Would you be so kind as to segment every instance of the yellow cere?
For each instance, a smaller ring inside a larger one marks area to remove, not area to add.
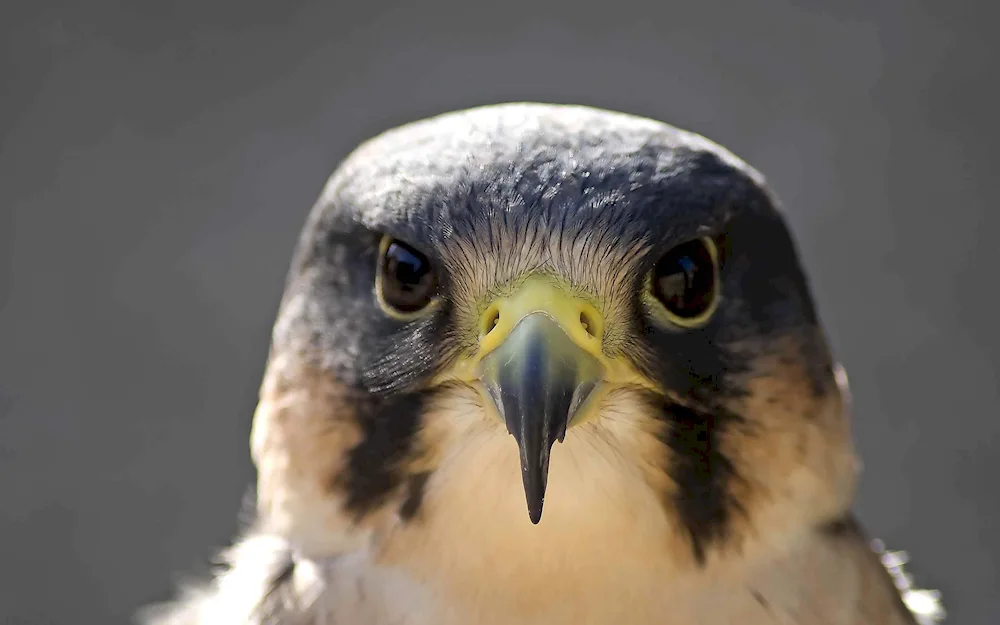
[[[652,382],[643,376],[623,357],[611,357],[604,353],[602,343],[605,327],[604,315],[585,297],[578,295],[549,275],[532,273],[512,293],[491,301],[478,321],[479,348],[473,355],[459,359],[452,368],[441,375],[436,382],[459,380],[479,386],[478,364],[489,354],[506,341],[516,326],[525,318],[535,313],[541,313],[554,320],[578,347],[598,360],[603,367],[602,384],[594,393],[595,397],[606,393],[610,388],[622,386],[636,386],[652,390],[659,390]],[[591,414],[574,420],[575,425],[595,416]],[[591,406],[598,405],[599,401],[588,401]]]

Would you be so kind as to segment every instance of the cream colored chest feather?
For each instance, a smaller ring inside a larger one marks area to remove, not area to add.
[[[592,571],[591,579],[615,580],[608,588],[580,587],[576,593],[565,593],[558,582],[529,592],[496,591],[502,580],[471,582],[458,589],[445,590],[433,583],[420,583],[401,569],[372,563],[367,557],[356,556],[328,566],[324,583],[302,586],[321,590],[304,617],[303,624],[363,623],[367,625],[555,625],[630,623],[636,625],[779,625],[903,625],[909,623],[896,611],[890,595],[872,600],[870,588],[862,572],[853,568],[853,559],[820,547],[804,547],[798,561],[787,560],[739,577],[692,577],[673,579],[642,579],[620,561],[607,563],[601,571]]]
[[[325,588],[315,604],[317,622],[416,625],[567,625],[580,623],[651,625],[779,624],[852,625],[866,622],[855,619],[863,584],[853,557],[819,541],[802,538],[766,549],[772,556],[752,562],[737,558],[700,567],[677,554],[688,547],[687,539],[670,525],[655,492],[633,473],[638,469],[584,434],[569,438],[554,450],[550,486],[542,522],[534,526],[527,520],[513,441],[502,432],[491,431],[451,452],[428,485],[419,517],[386,529],[367,553],[348,556],[313,571],[314,588]]]

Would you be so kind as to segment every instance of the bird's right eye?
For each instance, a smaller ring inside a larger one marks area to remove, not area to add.
[[[376,278],[376,291],[379,302],[387,312],[396,316],[409,317],[426,309],[434,302],[437,286],[437,280],[430,262],[426,256],[411,246],[396,239],[385,237],[381,244],[378,271]]]

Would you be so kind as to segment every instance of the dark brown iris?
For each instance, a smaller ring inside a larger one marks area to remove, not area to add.
[[[420,311],[431,303],[436,290],[436,279],[430,263],[424,255],[412,247],[397,240],[390,240],[379,263],[381,300],[388,306],[402,313],[412,313]]]
[[[672,319],[682,323],[697,322],[710,312],[715,304],[717,272],[715,257],[709,241],[702,239],[697,239],[679,245],[667,252],[657,263],[653,271],[652,282],[653,293],[666,309]]]

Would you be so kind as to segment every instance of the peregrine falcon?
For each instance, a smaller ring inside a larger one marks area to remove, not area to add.
[[[359,146],[333,173],[309,217],[299,240],[278,312],[251,435],[251,448],[258,475],[254,519],[212,579],[188,588],[178,600],[146,616],[158,625],[696,625],[900,625],[930,622],[942,616],[935,594],[913,589],[897,554],[874,549],[851,513],[859,465],[851,441],[846,379],[828,345],[790,231],[761,175],[724,148],[698,135],[646,118],[580,106],[513,103],[453,112],[393,129]]]

